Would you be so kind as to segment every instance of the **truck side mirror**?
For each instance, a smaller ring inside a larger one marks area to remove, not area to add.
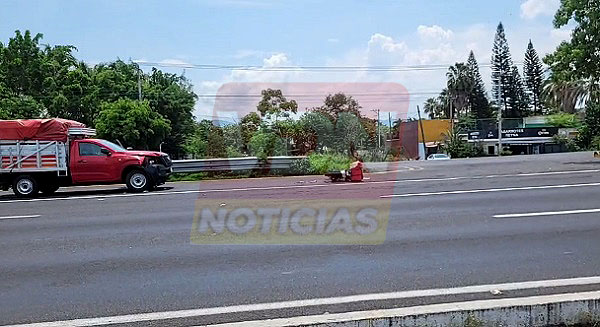
[[[101,149],[101,153],[107,156],[111,156],[112,154],[108,149],[102,148]]]

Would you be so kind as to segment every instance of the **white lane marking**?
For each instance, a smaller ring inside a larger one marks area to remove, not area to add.
[[[398,308],[351,312],[282,318],[254,321],[233,322],[220,324],[206,325],[208,327],[252,327],[256,326],[267,327],[292,326],[332,325],[338,323],[352,322],[352,325],[359,325],[358,321],[367,321],[391,317],[398,318],[419,316],[448,313],[460,311],[470,311],[491,310],[509,307],[520,307],[544,305],[554,303],[559,303],[595,300],[600,299],[600,291],[585,292],[547,295],[524,297],[469,301],[444,303]]]
[[[38,218],[42,216],[40,215],[21,215],[19,216],[0,216],[0,220],[7,219],[19,219],[34,218]]]
[[[534,186],[524,187],[501,188],[487,189],[461,190],[450,191],[432,192],[419,193],[397,194],[379,196],[382,198],[396,198],[413,197],[424,196],[447,195],[464,194],[479,193],[502,192],[514,191],[531,190],[557,189],[564,188],[587,187],[600,186],[600,183],[588,183],[584,184],[577,184],[555,185]]]
[[[122,315],[118,316],[78,319],[70,320],[13,325],[9,327],[30,327],[93,326],[113,324],[121,324],[169,319],[175,319],[223,314],[271,310],[351,303],[361,302],[439,296],[455,295],[475,293],[485,293],[495,290],[506,291],[558,287],[600,284],[600,276],[576,278],[508,283],[469,286],[452,288],[418,290],[369,294],[300,300],[266,303],[195,309]]]
[[[504,214],[494,215],[493,218],[512,218],[531,217],[546,216],[569,215],[583,214],[592,213],[600,213],[600,209],[582,209],[580,210],[557,211],[549,212],[540,212],[530,213],[508,214]]]
[[[100,195],[74,196],[61,198],[57,197],[49,198],[20,199],[8,200],[0,200],[0,203],[20,203],[50,201],[73,200],[97,199],[120,198],[125,197],[148,196],[176,195],[227,192],[253,191],[270,190],[294,189],[329,187],[349,187],[362,186],[374,184],[416,183],[423,182],[451,181],[458,180],[497,178],[557,175],[591,173],[600,172],[600,170],[579,170],[577,171],[543,172],[539,173],[512,174],[481,176],[468,176],[440,178],[410,179],[379,181],[371,181],[363,183],[343,183],[335,184],[299,185],[277,186],[221,189],[196,190],[161,192],[135,193]]]

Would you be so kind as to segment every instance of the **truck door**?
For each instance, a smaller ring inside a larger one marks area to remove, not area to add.
[[[72,153],[71,162],[71,169],[73,181],[75,183],[97,183],[110,182],[114,180],[112,159],[109,150],[95,143],[83,141],[78,141],[74,146],[73,151],[77,151],[77,153]]]

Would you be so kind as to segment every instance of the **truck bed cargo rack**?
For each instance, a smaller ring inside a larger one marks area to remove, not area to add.
[[[96,130],[91,128],[69,128],[68,131],[68,135],[71,136],[78,136],[85,137],[96,136]]]
[[[31,172],[56,172],[58,176],[67,176],[68,167],[67,166],[67,151],[65,143],[58,141],[12,141],[2,140],[0,143],[0,173]]]

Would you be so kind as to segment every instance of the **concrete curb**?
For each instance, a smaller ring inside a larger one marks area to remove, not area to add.
[[[215,327],[222,327],[226,326],[237,327],[259,326],[268,327],[282,326],[347,327],[377,327],[381,326],[424,327],[473,326],[480,327],[495,326],[533,326],[537,327],[591,323],[592,319],[600,317],[600,291],[538,296],[518,298],[509,298],[438,304],[390,309],[342,313],[274,319],[258,321],[249,321],[215,325],[209,325]]]

